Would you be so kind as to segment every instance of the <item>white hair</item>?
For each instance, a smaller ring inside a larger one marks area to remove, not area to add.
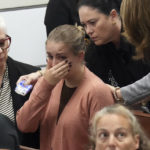
[[[105,107],[96,113],[91,121],[91,130],[90,128],[91,136],[90,134],[91,142],[91,150],[95,150],[96,143],[97,127],[98,121],[104,116],[108,114],[114,114],[120,116],[118,115],[125,117],[127,119],[131,129],[131,133],[133,136],[138,135],[139,135],[140,139],[139,143],[139,148],[136,150],[150,150],[150,142],[142,128],[140,124],[136,118],[136,116],[127,108],[126,107],[119,104],[113,104],[115,105],[107,106]]]
[[[0,30],[3,30],[6,34],[7,31],[6,24],[3,17],[1,15],[0,17]]]

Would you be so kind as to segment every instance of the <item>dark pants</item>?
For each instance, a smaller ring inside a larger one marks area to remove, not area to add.
[[[13,122],[6,116],[2,114],[0,114],[0,148],[8,149],[13,150],[19,150],[19,141],[16,129]]]

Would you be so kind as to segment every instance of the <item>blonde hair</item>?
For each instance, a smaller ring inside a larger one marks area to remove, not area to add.
[[[136,48],[136,57],[134,58],[138,59],[145,58],[146,60],[150,60],[150,7],[149,9],[150,4],[150,0],[123,0],[121,6],[121,8],[120,13],[122,18],[124,30],[125,30],[124,34],[127,38]]]
[[[94,150],[95,148],[96,139],[97,125],[98,121],[104,116],[108,114],[115,114],[119,116],[123,116],[123,117],[127,118],[128,121],[130,125],[132,134],[133,136],[135,135],[139,135],[140,139],[140,141],[139,150],[149,150],[150,148],[150,143],[148,139],[142,129],[139,123],[136,118],[131,111],[124,106],[123,106],[119,104],[115,104],[115,105],[108,106],[97,112],[93,118],[92,122],[91,123],[91,128],[90,132],[91,134],[90,136],[92,149]]]
[[[79,26],[67,25],[62,25],[60,26],[59,26],[52,30],[49,35],[47,41],[63,42],[65,44],[70,47],[70,50],[76,55],[81,50],[86,51],[87,45],[87,43],[85,39],[85,33],[84,29],[80,26],[79,28]]]

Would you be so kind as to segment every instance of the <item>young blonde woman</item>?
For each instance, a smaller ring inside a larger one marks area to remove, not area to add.
[[[113,98],[110,89],[96,76],[91,72],[88,69],[84,64],[84,57],[86,48],[86,44],[85,35],[82,29],[71,25],[63,25],[54,29],[49,35],[46,43],[47,63],[47,68],[45,72],[42,77],[38,80],[28,101],[24,105],[17,113],[17,124],[19,129],[24,132],[34,132],[40,125],[40,150],[84,150],[88,144],[88,132],[90,121],[96,111],[108,105],[113,104]]]

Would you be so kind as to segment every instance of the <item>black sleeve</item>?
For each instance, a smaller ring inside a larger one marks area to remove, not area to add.
[[[67,24],[74,24],[76,21],[77,13],[76,8],[77,4],[77,0],[50,0],[47,6],[45,17],[45,21],[44,21],[47,28],[47,33],[48,33],[56,27],[60,25]]]
[[[34,66],[29,64],[27,64],[14,60],[14,64],[16,68],[16,70],[19,76],[25,75],[30,73],[35,72],[38,70],[42,70],[40,69],[42,68]]]
[[[19,150],[19,141],[17,132],[15,127],[13,123],[14,122],[10,122],[12,121],[4,115],[2,114],[0,114],[0,150],[1,148],[4,149]]]

